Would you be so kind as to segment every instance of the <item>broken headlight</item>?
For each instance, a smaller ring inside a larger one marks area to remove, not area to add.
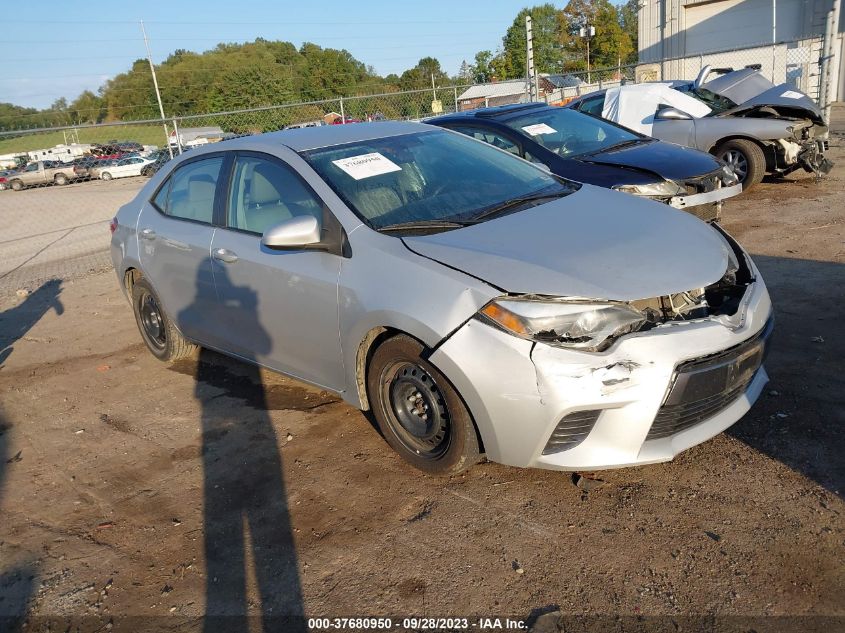
[[[587,351],[597,351],[602,349],[616,337],[637,330],[647,321],[643,313],[626,305],[594,303],[571,303],[558,300],[501,298],[490,302],[479,313],[479,318],[519,337],[558,346]]]
[[[668,180],[663,180],[665,181],[645,184],[624,184],[614,185],[612,189],[622,192],[640,196],[662,198],[675,196],[684,193],[686,190],[676,183]]]

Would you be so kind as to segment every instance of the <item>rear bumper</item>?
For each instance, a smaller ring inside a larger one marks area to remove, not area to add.
[[[735,396],[690,425],[671,429],[670,434],[651,434],[655,421],[673,390],[684,364],[716,356],[761,336],[773,310],[765,285],[756,273],[757,280],[747,291],[738,324],[728,325],[713,319],[666,325],[624,338],[604,353],[583,353],[519,339],[472,319],[436,350],[430,358],[451,380],[465,400],[476,421],[489,459],[510,465],[563,470],[613,468],[672,460],[675,455],[724,431],[748,411],[768,380],[764,367],[758,366]],[[549,453],[550,439],[560,440],[586,429],[586,435],[567,449]],[[560,429],[568,415],[573,422],[572,427]],[[585,412],[598,412],[594,420]]]

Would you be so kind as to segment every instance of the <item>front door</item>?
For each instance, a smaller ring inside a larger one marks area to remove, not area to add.
[[[217,229],[211,244],[212,264],[219,301],[215,320],[229,339],[230,351],[280,371],[334,390],[342,390],[344,379],[339,334],[337,284],[341,261],[340,255],[314,250],[273,250],[261,245],[261,236],[267,228],[296,216],[313,215],[324,221],[323,204],[316,195],[290,167],[279,159],[262,154],[240,153],[236,156],[230,187],[226,227]]]
[[[216,191],[224,158],[218,155],[189,162],[177,168],[159,189],[153,199],[145,204],[139,217],[137,228],[142,269],[162,303],[165,310],[186,338],[213,346],[220,346],[222,342],[215,335],[217,329],[213,326],[212,317],[217,302],[210,256],[210,248],[215,229],[213,219]]]

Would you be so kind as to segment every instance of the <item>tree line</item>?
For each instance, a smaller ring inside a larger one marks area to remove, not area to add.
[[[587,69],[586,43],[579,33],[580,27],[593,26],[596,31],[590,42],[590,67],[601,68],[636,62],[637,38],[637,0],[617,6],[606,0],[570,0],[562,10],[549,3],[523,9],[514,19],[496,50],[479,50],[472,62],[464,61],[457,75],[448,76],[435,56],[425,57],[401,74],[381,76],[346,50],[325,48],[310,42],[297,47],[289,42],[260,39],[242,44],[222,43],[202,53],[178,49],[155,67],[165,113],[169,117],[291,103],[430,88],[433,77],[437,87],[524,77],[526,72],[525,15],[532,16],[535,67],[542,73],[578,72]],[[138,58],[128,70],[106,81],[96,93],[87,89],[70,101],[62,97],[43,111],[0,102],[0,128],[5,130],[159,118],[159,111],[148,61]],[[428,95],[417,105],[412,98],[401,104],[386,99],[350,101],[350,115],[379,114],[388,118],[414,115]],[[320,110],[313,107],[313,111],[299,114],[319,116]]]

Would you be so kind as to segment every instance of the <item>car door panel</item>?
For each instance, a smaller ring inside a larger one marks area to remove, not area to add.
[[[673,143],[684,146],[695,147],[695,120],[665,120],[655,119],[652,128],[652,136],[660,140]]]
[[[334,253],[308,249],[275,250],[262,245],[260,233],[275,224],[297,215],[318,214],[324,222],[328,213],[323,204],[292,168],[280,160],[259,154],[245,153],[236,157],[230,187],[227,227],[218,229],[211,243],[212,267],[218,298],[215,320],[227,338],[232,352],[277,370],[336,391],[343,391],[344,379],[338,324],[337,286],[341,257]]]
[[[217,301],[210,252],[211,243],[216,228],[212,223],[215,193],[223,161],[222,156],[214,156],[181,165],[148,202],[144,204],[138,220],[138,248],[142,270],[154,288],[166,312],[186,338],[218,348],[225,342],[218,337],[219,331],[212,320]],[[177,197],[181,205],[173,204]]]
[[[240,356],[254,360],[271,368],[337,391],[343,390],[343,372],[340,356],[337,304],[337,282],[341,259],[337,255],[316,251],[277,251],[261,246],[259,236],[221,228],[214,235],[211,246],[213,273],[219,299],[214,320],[227,335],[227,348]]]
[[[209,319],[217,301],[209,251],[215,228],[164,216],[149,203],[144,205],[139,217],[138,246],[142,270],[157,293],[166,313],[172,318],[183,335],[192,340],[212,344],[216,340],[212,335],[214,329]]]

